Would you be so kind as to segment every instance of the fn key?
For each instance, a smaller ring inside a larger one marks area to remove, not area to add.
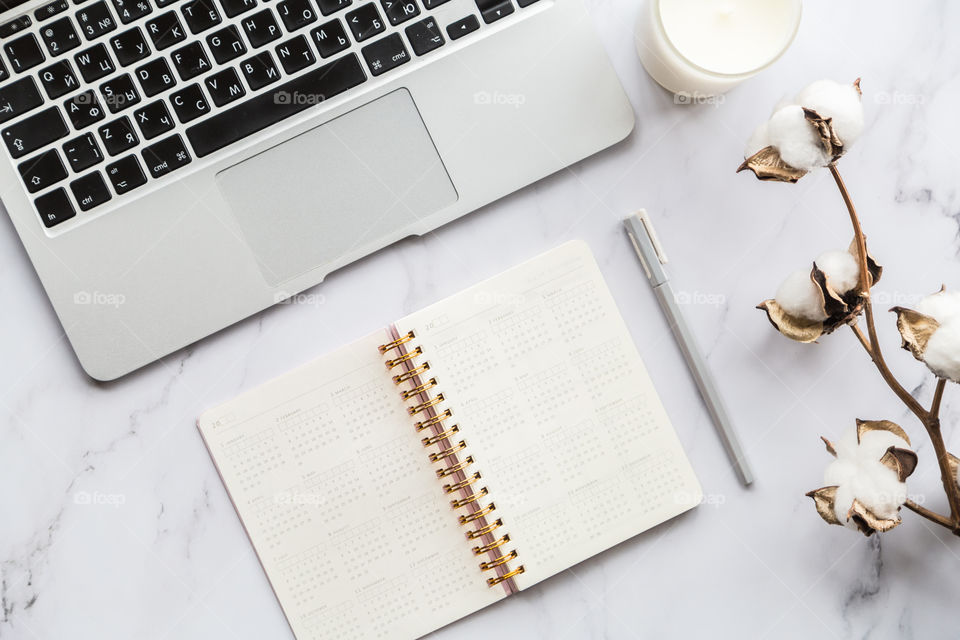
[[[403,64],[410,60],[410,56],[405,47],[399,34],[395,33],[362,48],[362,53],[370,69],[373,76],[378,76]]]

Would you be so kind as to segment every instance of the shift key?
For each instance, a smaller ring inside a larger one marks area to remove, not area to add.
[[[2,137],[12,158],[19,158],[56,140],[68,134],[68,128],[57,106],[51,107],[2,130]]]

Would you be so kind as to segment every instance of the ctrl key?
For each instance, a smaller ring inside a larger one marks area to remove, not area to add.
[[[61,223],[66,220],[74,217],[76,213],[64,189],[59,187],[58,189],[39,197],[35,201],[35,205],[40,216],[44,224],[47,228],[51,228]]]
[[[86,211],[94,207],[104,203],[111,199],[111,195],[108,188],[99,172],[95,171],[75,180],[70,183],[70,187],[81,210]]]
[[[146,178],[135,155],[129,155],[111,164],[107,165],[106,172],[117,194],[122,195],[142,185],[146,182]]]

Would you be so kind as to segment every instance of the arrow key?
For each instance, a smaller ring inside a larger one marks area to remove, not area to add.
[[[455,40],[475,31],[481,26],[476,16],[470,15],[447,26],[447,33],[451,40]]]
[[[29,193],[35,193],[67,177],[67,172],[56,150],[52,149],[38,156],[32,158],[20,164],[18,169]]]

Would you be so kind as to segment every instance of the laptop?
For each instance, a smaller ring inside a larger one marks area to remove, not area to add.
[[[632,129],[635,116],[580,0],[58,0],[32,1],[2,0],[0,18],[0,196],[85,372],[95,379],[111,381],[321,282],[330,273],[403,238],[428,232],[623,139]]]

